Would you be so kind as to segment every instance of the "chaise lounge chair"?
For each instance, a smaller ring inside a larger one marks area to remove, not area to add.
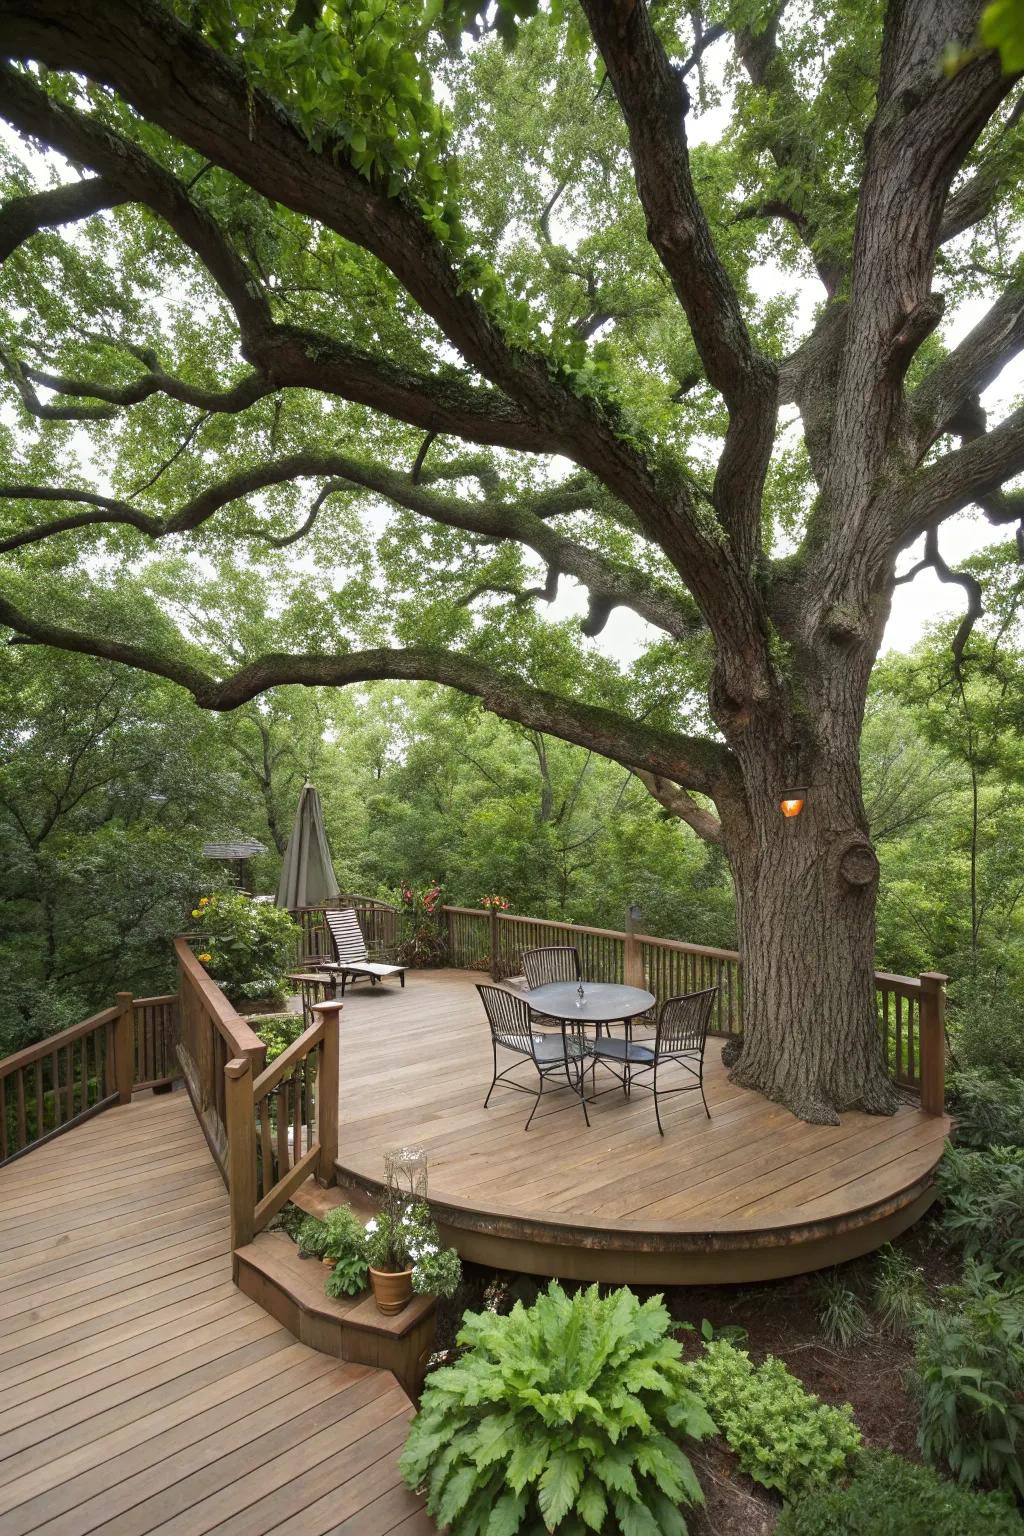
[[[322,961],[323,968],[332,971],[340,980],[342,997],[344,996],[347,982],[369,977],[372,985],[389,977],[397,976],[403,989],[405,984],[405,966],[369,961],[365,939],[354,911],[350,909],[326,909],[325,916],[335,949],[335,961]]]

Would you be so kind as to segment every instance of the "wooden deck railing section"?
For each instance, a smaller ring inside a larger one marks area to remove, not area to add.
[[[517,974],[523,949],[569,943],[578,947],[584,975],[593,980],[643,985],[661,1001],[670,996],[711,987],[719,988],[712,1031],[722,1036],[742,1032],[742,971],[738,952],[637,933],[631,927],[618,931],[474,908],[446,906],[442,909],[450,964],[489,971],[494,980]],[[922,1108],[935,1115],[944,1113],[945,1043],[945,975],[932,972],[913,977],[876,972],[876,995],[880,1030],[894,1080],[903,1089],[920,1094]]]
[[[162,1087],[178,1075],[175,1048],[177,1032],[177,998],[175,994],[136,999],[129,993],[118,993],[115,1005],[0,1061],[0,1165],[24,1154],[112,1105],[130,1101],[133,1090]]]
[[[401,938],[402,913],[394,906],[376,899],[353,893],[345,893],[330,905],[337,907],[350,907],[355,910],[371,958],[392,953],[399,945]],[[311,961],[322,959],[334,960],[334,948],[325,920],[323,907],[290,908],[290,914],[299,928],[293,958],[295,968],[299,969]]]
[[[225,1071],[228,1062],[243,1057],[251,1061],[254,1073],[263,1071],[267,1046],[242,1019],[196,957],[185,937],[178,937],[174,944],[179,970],[179,1007],[180,1029],[178,1056],[187,1090],[213,1156],[224,1178],[228,1180],[228,1142]]]
[[[315,1007],[314,1023],[269,1066],[254,1076],[253,1057],[245,1054],[225,1063],[229,1200],[233,1250],[250,1242],[311,1174],[323,1184],[334,1183],[338,1141],[339,1042],[338,1018],[342,1003],[328,1002]]]

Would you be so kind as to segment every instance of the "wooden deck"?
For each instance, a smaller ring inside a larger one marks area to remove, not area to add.
[[[0,1534],[137,1536],[159,1529],[162,1536],[256,1536],[260,1533],[424,1536],[435,1529],[400,1480],[396,1463],[412,1407],[390,1373],[337,1361],[302,1344],[232,1284],[227,1197],[187,1098],[181,1092],[114,1107],[0,1172]]]
[[[815,1269],[873,1249],[911,1225],[931,1202],[930,1174],[941,1155],[950,1122],[907,1105],[890,1119],[848,1112],[839,1128],[808,1126],[761,1096],[730,1084],[720,1061],[720,1041],[709,1040],[704,1078],[712,1119],[707,1122],[697,1093],[661,1100],[666,1137],[657,1133],[650,1094],[610,1092],[591,1106],[589,1130],[570,1091],[547,1089],[529,1133],[523,1131],[531,1100],[497,1087],[488,1110],[482,1108],[492,1069],[488,1029],[474,987],[481,974],[449,970],[410,973],[406,987],[349,988],[341,1021],[339,1176],[342,1183],[375,1193],[383,1175],[383,1151],[399,1143],[422,1143],[429,1152],[429,1194],[436,1214],[464,1257],[505,1268],[572,1278],[675,1284],[761,1279]],[[598,1088],[614,1079],[598,1070]]]

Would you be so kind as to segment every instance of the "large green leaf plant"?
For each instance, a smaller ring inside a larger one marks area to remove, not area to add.
[[[518,1302],[510,1314],[466,1314],[458,1341],[465,1351],[457,1362],[430,1375],[400,1463],[409,1486],[426,1488],[428,1513],[454,1536],[507,1536],[519,1531],[581,1536],[586,1532],[622,1532],[624,1536],[685,1536],[686,1524],[679,1506],[702,1503],[701,1489],[680,1441],[714,1434],[714,1424],[689,1384],[669,1314],[658,1296],[642,1303],[626,1288],[601,1298],[595,1285],[570,1297],[554,1280],[530,1309]]]

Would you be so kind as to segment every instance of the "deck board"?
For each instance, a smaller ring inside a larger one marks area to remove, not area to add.
[[[675,1282],[757,1278],[815,1267],[884,1242],[923,1209],[930,1171],[942,1153],[949,1122],[907,1104],[891,1118],[848,1112],[837,1127],[806,1126],[782,1107],[730,1082],[715,1038],[708,1042],[704,1080],[712,1118],[707,1121],[697,1093],[661,1099],[665,1138],[658,1136],[651,1095],[636,1090],[628,1102],[617,1088],[590,1105],[590,1129],[570,1091],[547,1088],[530,1131],[523,1131],[531,1100],[496,1088],[489,1110],[482,1108],[492,1070],[489,1032],[475,989],[480,973],[441,970],[409,973],[407,988],[349,988],[341,1021],[339,1174],[343,1183],[374,1192],[381,1183],[385,1150],[397,1144],[422,1143],[429,1156],[429,1195],[447,1232],[469,1258],[568,1277]],[[613,1088],[612,1076],[598,1069],[598,1088]]]
[[[0,1426],[0,1536],[142,1536],[159,1529],[164,1536],[289,1531],[312,1535],[338,1528],[363,1536],[402,1527],[407,1536],[424,1536],[434,1529],[417,1499],[402,1486],[396,1464],[412,1408],[391,1374],[337,1361],[300,1343],[232,1283],[226,1195],[186,1095],[140,1096],[130,1106],[110,1109],[0,1171]]]

